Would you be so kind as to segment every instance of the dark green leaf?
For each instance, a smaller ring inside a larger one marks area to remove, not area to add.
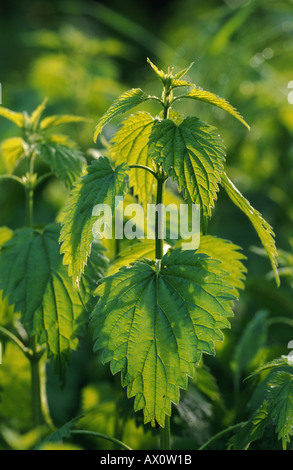
[[[0,288],[3,292],[4,296],[8,296],[9,303],[14,306],[16,312],[20,312],[22,321],[30,336],[37,334],[40,344],[46,343],[49,356],[53,356],[56,364],[62,373],[64,366],[69,359],[72,349],[76,349],[78,345],[77,336],[83,332],[86,317],[77,292],[73,287],[71,279],[68,275],[67,269],[63,264],[59,249],[58,239],[60,235],[60,224],[49,224],[42,233],[29,228],[16,230],[14,237],[3,245],[0,252],[0,272],[6,273],[0,280]]]

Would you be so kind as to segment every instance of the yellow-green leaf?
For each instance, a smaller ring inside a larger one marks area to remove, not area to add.
[[[128,397],[135,397],[134,404],[135,411],[143,409],[145,423],[165,425],[165,415],[171,415],[171,402],[179,404],[179,388],[187,388],[188,376],[192,376],[194,367],[201,359],[202,353],[215,354],[215,341],[223,341],[222,329],[230,326],[228,318],[232,316],[231,301],[234,297],[230,283],[226,279],[226,273],[218,267],[219,263],[204,255],[178,249],[162,257],[161,264],[153,262],[136,262],[131,266],[122,268],[114,275],[104,278],[96,293],[99,299],[91,317],[91,324],[94,329],[95,350],[103,349],[102,359],[105,363],[110,361],[111,370],[113,374],[121,372],[123,386],[127,387]]]
[[[250,127],[240,114],[229,102],[222,98],[208,91],[203,90],[197,87],[193,87],[192,89],[185,94],[174,99],[189,98],[194,99],[209,103],[224,110],[233,116],[237,119],[249,129]]]
[[[249,219],[257,233],[266,252],[270,260],[274,272],[277,285],[280,286],[280,280],[277,265],[278,267],[277,252],[275,241],[275,235],[273,229],[257,210],[253,208],[249,202],[240,192],[230,180],[224,172],[221,178],[221,183],[231,200]]]
[[[0,116],[1,116],[11,121],[17,125],[19,127],[23,128],[25,123],[25,119],[23,114],[19,112],[15,112],[6,108],[0,106]]]

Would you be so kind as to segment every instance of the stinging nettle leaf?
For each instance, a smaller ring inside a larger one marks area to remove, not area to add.
[[[1,144],[1,149],[4,159],[8,173],[11,174],[17,164],[25,155],[27,148],[27,144],[22,138],[18,137],[14,137],[4,140]]]
[[[1,116],[11,121],[17,125],[18,127],[23,128],[25,123],[25,119],[24,114],[19,112],[15,112],[4,107],[0,106],[0,116]]]
[[[219,97],[213,93],[203,90],[197,87],[193,87],[192,89],[185,94],[175,98],[174,101],[178,99],[185,98],[189,98],[198,100],[209,103],[215,106],[224,110],[237,119],[243,124],[250,130],[250,126],[246,122],[240,114],[229,102],[224,99]]]
[[[270,415],[276,426],[276,431],[278,434],[278,438],[282,440],[282,444],[283,450],[286,450],[287,444],[290,440],[293,434],[293,375],[288,372],[281,371],[276,373],[275,373],[268,383],[267,398],[270,405]]]
[[[61,251],[64,255],[64,263],[68,265],[69,275],[73,277],[74,284],[78,285],[89,255],[91,251],[91,247],[93,240],[93,236],[92,229],[97,217],[92,216],[92,212],[95,205],[100,204],[108,204],[114,211],[115,203],[115,196],[123,195],[128,181],[127,164],[125,163],[113,169],[108,158],[102,157],[97,160],[93,161],[91,165],[87,167],[87,172],[75,183],[70,196],[63,211],[62,220],[62,227],[60,239],[61,247]]]
[[[257,233],[260,239],[262,244],[266,251],[271,263],[275,276],[276,282],[279,287],[280,281],[279,274],[277,268],[278,264],[277,257],[277,250],[275,245],[274,234],[272,227],[266,222],[258,211],[252,207],[248,200],[243,196],[230,180],[224,172],[221,178],[221,183],[228,195],[232,201],[249,219]]]
[[[43,161],[48,165],[53,173],[70,188],[73,184],[81,175],[86,162],[86,160],[80,150],[74,145],[68,142],[67,145],[58,143],[58,139],[54,140],[54,136],[51,136],[46,142],[41,144],[38,148],[38,154]]]
[[[157,120],[154,125],[150,137],[149,144],[150,148],[149,153],[156,163],[161,163],[165,171],[171,170],[173,176],[177,182],[179,191],[182,191],[184,199],[191,203],[200,204],[204,216],[210,216],[213,207],[224,166],[225,156],[225,151],[223,142],[217,133],[214,127],[202,122],[197,117],[188,117],[178,125],[170,119]]]
[[[98,136],[102,130],[104,126],[111,120],[117,116],[126,112],[145,101],[152,98],[146,94],[140,89],[132,89],[122,94],[114,103],[113,103],[99,120],[95,130],[94,137],[94,141],[96,141]]]
[[[135,397],[134,404],[135,411],[143,409],[145,422],[157,423],[164,428],[165,415],[171,415],[171,403],[179,403],[179,388],[187,388],[187,377],[193,375],[194,365],[200,360],[202,353],[215,354],[215,341],[223,341],[222,329],[230,326],[228,318],[232,316],[231,300],[235,299],[230,283],[226,279],[227,273],[218,268],[219,262],[204,255],[178,249],[162,257],[160,270],[154,262],[137,262],[129,267],[123,267],[113,275],[103,279],[96,292],[99,298],[91,317],[91,324],[94,329],[95,350],[103,349],[103,362],[110,362],[112,374],[121,372],[123,386],[127,386],[128,397]]]
[[[126,161],[129,165],[138,164],[153,168],[153,163],[148,152],[148,143],[154,120],[150,114],[146,112],[139,112],[125,119],[122,126],[114,136],[112,140],[111,155],[118,165]],[[133,187],[134,193],[137,196],[140,203],[145,204],[152,202],[152,196],[154,188],[155,179],[151,173],[142,169],[132,168],[129,174],[129,179],[130,187]]]
[[[58,239],[60,235],[60,224],[49,224],[42,233],[29,228],[20,229],[15,231],[15,235],[0,248],[0,271],[6,274],[0,278],[0,287],[5,297],[8,296],[9,303],[14,306],[16,312],[20,312],[22,321],[30,336],[38,335],[40,344],[46,343],[49,356],[53,356],[55,364],[61,373],[63,373],[65,365],[69,360],[72,349],[76,349],[78,345],[77,336],[83,332],[85,319],[85,312],[81,305],[77,291],[73,288],[71,279],[68,275],[67,268],[63,265],[60,253]]]
[[[45,98],[41,104],[37,107],[31,115],[30,118],[30,122],[34,130],[36,130],[38,127],[40,120],[41,117],[45,109],[47,104],[48,98]]]
[[[155,260],[155,247],[154,240],[144,239],[135,243],[120,251],[117,257],[109,266],[107,273],[108,275],[112,275],[124,266],[128,266],[135,261],[145,258],[151,260]]]
[[[239,289],[244,289],[245,273],[246,275],[247,270],[243,262],[247,258],[241,252],[242,248],[228,241],[214,236],[205,235],[200,237],[200,244],[197,253],[202,253],[208,255],[208,256],[221,262],[220,268],[229,273],[226,278],[235,289],[235,294],[238,298],[239,292],[238,294]]]
[[[53,115],[45,118],[41,121],[40,126],[41,130],[47,130],[48,128],[55,127],[59,125],[71,123],[85,122],[90,121],[86,118],[81,116],[71,115]]]

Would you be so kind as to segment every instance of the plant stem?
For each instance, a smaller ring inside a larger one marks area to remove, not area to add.
[[[42,410],[41,391],[41,383],[40,379],[41,375],[40,366],[41,366],[40,359],[40,355],[38,354],[36,336],[31,339],[31,346],[33,353],[32,357],[30,358],[31,372],[31,381],[32,397],[32,401],[33,421],[35,426],[38,426],[44,423]]]
[[[157,205],[163,204],[164,198],[164,185],[166,179],[162,167],[159,167],[160,176],[157,179],[157,190],[156,203],[157,207],[155,223],[155,252],[156,260],[161,260],[163,256],[163,246],[164,240],[162,237],[161,229],[162,225],[162,214],[159,206]],[[170,417],[166,415],[165,418],[165,427],[160,429],[160,450],[171,450],[171,446],[170,441],[171,441],[170,428]]]
[[[42,378],[41,363],[41,358],[43,354],[38,346],[37,337],[33,336],[31,339],[30,344],[32,353],[29,357],[31,370],[32,405],[33,421],[36,427],[44,423],[44,417],[42,409],[42,401],[45,405],[44,397],[42,400],[44,393],[44,385],[42,388],[41,376]],[[28,156],[27,176],[25,190],[26,201],[25,212],[26,227],[33,228],[33,212],[34,208],[33,204],[34,200],[34,185],[32,181],[34,170],[34,159],[33,155]]]
[[[227,433],[228,433],[240,427],[244,426],[247,422],[240,422],[225,429],[221,431],[213,436],[201,446],[198,450],[203,450],[206,448],[213,442]]]
[[[24,345],[22,341],[18,338],[11,332],[5,328],[0,326],[0,336],[3,336],[8,338],[18,346],[27,358],[28,358],[32,355],[32,351]]]
[[[25,211],[26,217],[26,226],[32,228],[33,224],[33,199],[34,193],[33,189],[26,188],[26,213]]]
[[[133,164],[128,166],[130,167],[128,168],[134,168],[143,169],[149,172],[156,178],[157,178],[157,176],[156,172],[147,166],[138,164]]]
[[[161,215],[160,206],[159,208],[157,207],[155,222],[155,249],[156,259],[162,259],[163,255],[163,243],[164,241],[162,237],[162,233],[158,233],[161,232],[162,224],[162,213]],[[161,178],[157,178],[157,187],[156,206],[163,204],[164,194],[164,184],[165,180],[162,176]]]
[[[119,445],[121,447],[126,450],[132,450],[132,449],[121,441],[117,439],[111,437],[107,435],[96,432],[94,432],[86,430],[75,430],[71,431],[71,434],[80,435],[87,435],[89,436],[101,438],[109,441]]]
[[[165,418],[165,427],[160,429],[160,450],[171,450],[171,441],[170,422],[170,417],[166,415]]]
[[[23,187],[24,185],[24,183],[22,179],[15,175],[11,175],[5,174],[4,175],[0,175],[0,181],[3,180],[10,180],[15,181],[22,185]]]

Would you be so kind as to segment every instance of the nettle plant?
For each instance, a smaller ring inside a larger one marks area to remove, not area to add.
[[[232,201],[248,218],[253,225],[268,255],[278,284],[277,255],[272,228],[241,194],[225,173],[225,146],[216,129],[194,116],[184,116],[172,108],[185,99],[199,100],[221,108],[249,128],[240,114],[225,100],[182,79],[189,67],[176,74],[170,69],[166,74],[149,61],[163,88],[161,96],[150,96],[140,89],[132,89],[121,95],[99,120],[93,137],[96,142],[105,125],[118,116],[149,100],[155,100],[161,108],[157,117],[143,110],[127,116],[108,145],[106,154],[87,165],[81,153],[67,137],[48,133],[53,126],[83,119],[71,116],[53,116],[42,119],[45,102],[30,116],[0,108],[1,115],[11,120],[23,130],[23,136],[7,140],[4,147],[10,173],[0,177],[15,180],[23,186],[26,194],[26,227],[16,230],[2,229],[0,260],[0,288],[19,314],[28,334],[28,346],[21,342],[21,347],[31,362],[35,424],[40,424],[44,413],[38,371],[42,358],[53,356],[57,369],[63,375],[72,349],[77,349],[77,338],[88,322],[94,337],[94,351],[100,351],[103,363],[109,363],[112,374],[121,373],[121,382],[129,398],[134,397],[134,411],[143,410],[144,422],[161,429],[161,449],[170,449],[170,418],[173,404],[179,404],[180,390],[188,387],[188,377],[192,376],[204,353],[215,355],[215,342],[223,340],[223,329],[229,328],[235,301],[244,285],[246,269],[241,248],[230,242],[208,234],[207,229],[219,188],[223,187]],[[111,267],[107,266],[103,242],[94,239],[93,227],[98,217],[92,214],[96,204],[106,204],[115,210],[115,197],[132,192],[143,206],[149,203],[163,204],[167,178],[173,179],[186,204],[199,204],[201,213],[201,235],[198,250],[181,249],[182,240],[176,240],[170,247],[159,235],[161,212],[156,212],[154,241],[141,240],[120,253]],[[44,227],[35,227],[33,219],[33,198],[35,187],[53,172],[72,189],[58,222]],[[36,174],[34,164],[39,157],[51,170],[40,177]],[[23,160],[27,169],[22,177],[13,174],[13,170]],[[13,337],[17,344],[20,337]]]
[[[154,249],[151,256],[145,258],[143,241],[133,252],[132,264],[121,266],[119,270],[101,280],[95,292],[98,300],[91,314],[90,325],[94,332],[94,351],[102,350],[103,363],[109,362],[113,374],[121,373],[122,386],[127,388],[128,397],[134,397],[134,411],[144,410],[144,422],[161,428],[162,448],[170,448],[170,425],[171,403],[179,404],[179,388],[187,389],[188,380],[204,353],[215,354],[215,342],[223,340],[222,329],[230,327],[229,319],[233,314],[233,303],[237,297],[245,276],[244,257],[238,246],[207,234],[207,222],[211,215],[219,185],[223,186],[230,198],[249,218],[256,230],[268,254],[278,283],[276,252],[273,231],[269,225],[232,184],[224,171],[225,157],[224,143],[215,128],[195,117],[186,117],[173,110],[173,104],[186,98],[204,101],[223,109],[249,127],[237,111],[225,100],[182,79],[189,68],[174,75],[172,70],[165,73],[148,61],[163,85],[162,97],[150,96],[140,89],[132,89],[119,97],[99,120],[94,135],[95,142],[104,126],[114,118],[149,100],[156,100],[162,107],[160,114],[154,118],[149,112],[140,111],[126,118],[110,143],[108,155],[95,160],[75,185],[64,211],[60,241],[64,261],[77,288],[90,255],[93,238],[92,231],[96,218],[91,215],[95,204],[106,203],[114,209],[115,196],[121,196],[130,186],[141,204],[152,202],[154,193],[156,205],[164,203],[164,188],[167,178],[172,177],[187,204],[199,204],[201,209],[202,231],[199,248],[195,250],[181,250],[180,240],[165,252],[163,240],[159,236],[160,213],[156,214]],[[175,90],[183,88],[188,92],[175,96]]]

